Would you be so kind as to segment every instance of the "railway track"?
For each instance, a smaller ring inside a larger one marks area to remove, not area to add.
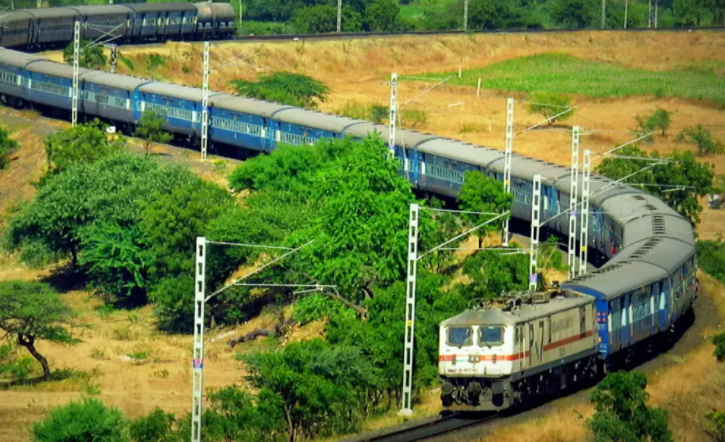
[[[454,413],[444,416],[440,416],[432,420],[408,427],[399,429],[389,432],[366,436],[359,436],[347,440],[344,442],[410,442],[417,441],[439,436],[483,423],[495,419],[498,415],[492,414],[469,416],[458,413]]]

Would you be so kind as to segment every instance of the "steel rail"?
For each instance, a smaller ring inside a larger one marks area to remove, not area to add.
[[[453,413],[445,416],[440,416],[436,419],[408,427],[398,429],[380,434],[364,436],[360,436],[348,439],[344,442],[411,442],[439,436],[473,426],[495,419],[499,415],[495,414],[489,414],[484,416],[472,417],[468,417],[461,413]]]

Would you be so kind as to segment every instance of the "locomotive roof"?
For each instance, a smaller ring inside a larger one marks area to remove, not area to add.
[[[540,303],[524,304],[515,309],[509,310],[502,310],[498,308],[480,309],[469,309],[458,315],[444,321],[439,325],[444,326],[501,325],[511,325],[532,320],[565,310],[582,306],[592,302],[592,297],[585,295],[575,294],[571,292],[562,297],[552,297],[548,302]]]

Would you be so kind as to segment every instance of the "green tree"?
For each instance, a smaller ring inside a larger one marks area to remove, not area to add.
[[[280,420],[284,422],[289,441],[293,442],[301,439],[328,435],[334,432],[353,431],[358,429],[367,397],[365,393],[372,390],[375,377],[373,368],[366,359],[362,358],[358,349],[342,345],[332,346],[320,339],[291,343],[282,350],[265,353],[255,353],[242,357],[248,365],[248,379],[252,386],[267,394],[274,394],[279,398]]]
[[[127,421],[122,412],[114,407],[106,407],[100,400],[85,398],[80,402],[71,402],[67,405],[55,408],[42,420],[33,424],[31,434],[35,442],[77,442],[82,441],[105,442],[129,442]]]
[[[632,180],[644,184],[653,184],[657,186],[646,186],[641,189],[659,197],[675,210],[690,220],[693,225],[699,223],[699,214],[702,210],[697,197],[703,197],[713,191],[714,166],[709,163],[699,163],[691,152],[674,152],[668,157],[661,157],[656,152],[649,156],[636,146],[627,146],[618,152],[622,156],[662,159],[670,160],[669,162],[659,165],[634,176]],[[652,165],[652,161],[639,160],[628,158],[605,158],[597,168],[598,173],[615,180],[619,179]],[[684,186],[677,189],[671,186]]]
[[[323,4],[312,6],[300,9],[295,12],[292,19],[295,29],[300,33],[307,34],[328,33],[336,31],[336,25],[337,9],[331,5]]]
[[[400,20],[400,7],[396,1],[392,0],[375,0],[365,6],[365,18],[368,29],[373,32],[391,32],[396,31]]]
[[[80,44],[79,66],[84,68],[100,70],[107,65],[107,58],[103,52],[103,49],[101,45],[94,45],[94,42],[89,40],[81,39]],[[73,42],[71,42],[63,49],[63,59],[66,64],[72,65],[74,56]]]
[[[0,128],[0,170],[4,169],[8,166],[10,159],[10,154],[14,152],[18,149],[18,142],[8,137],[10,134],[6,129]]]
[[[549,92],[539,92],[534,94],[530,98],[530,102],[528,109],[529,113],[535,114],[536,113],[541,114],[544,118],[548,120],[548,125],[551,125],[558,121],[563,121],[574,115],[574,110],[570,109],[572,106],[571,99],[565,95]]]
[[[153,112],[149,111],[150,112],[144,112],[140,120],[133,133],[134,136],[144,141],[144,147],[147,157],[150,153],[150,150],[153,143],[167,143],[172,139],[172,135],[164,129],[165,121],[164,117]]]
[[[499,181],[494,178],[488,177],[482,173],[477,171],[469,171],[464,174],[464,182],[459,193],[458,198],[460,208],[465,211],[491,213],[501,214],[511,209],[513,200],[513,196],[504,192],[503,187]],[[478,230],[479,239],[478,244],[481,249],[486,233],[497,231],[499,229],[504,218],[501,218],[501,222],[495,221]],[[464,213],[463,218],[472,226],[479,225],[494,216],[488,216]]]
[[[100,160],[91,164],[81,164],[53,177],[41,187],[33,201],[10,219],[4,243],[5,247],[11,250],[23,249],[29,245],[38,244],[40,251],[47,250],[61,257],[71,255],[72,265],[76,265],[85,229],[96,223],[115,223],[123,227],[131,226],[139,222],[144,201],[151,200],[176,188],[199,180],[188,171],[173,167],[162,167],[152,161],[129,154],[121,153]]]
[[[551,6],[551,16],[555,23],[564,28],[573,29],[580,29],[593,26],[597,21],[597,3],[591,0],[562,0],[553,3]]]
[[[72,316],[72,310],[63,303],[58,294],[49,286],[39,282],[7,281],[0,283],[0,327],[5,333],[14,337],[18,345],[25,347],[32,356],[41,364],[45,381],[50,380],[51,373],[47,359],[39,353],[35,346],[36,340],[45,340],[56,343],[71,344],[77,342],[66,327]]]
[[[725,283],[725,244],[720,236],[717,241],[709,240],[699,240],[696,244],[698,267],[721,282]]]
[[[83,233],[81,247],[82,251],[78,262],[92,281],[92,285],[103,293],[111,296],[114,300],[133,305],[143,305],[146,301],[146,289],[148,285],[148,272],[150,258],[144,252],[146,241],[136,226],[122,227],[114,223],[103,223],[89,226]]]
[[[725,361],[725,332],[723,332],[718,334],[713,337],[712,341],[715,346],[715,349],[713,354],[717,361],[721,362]]]
[[[229,82],[238,95],[284,104],[308,108],[316,108],[319,103],[326,101],[329,89],[325,84],[306,75],[283,72],[277,72],[260,77],[258,81],[254,82],[239,79]]]
[[[501,1],[497,0],[472,0],[469,6],[469,20],[468,25],[470,30],[488,30],[503,29],[521,24],[521,16],[516,7],[508,0]]]
[[[517,254],[505,255],[497,251],[482,251],[466,259],[463,265],[463,272],[470,278],[471,283],[459,288],[464,292],[467,299],[483,298],[488,299],[495,298],[506,292],[525,289],[528,285],[529,257],[524,254]]]
[[[602,381],[598,384],[591,396],[591,400],[595,407],[596,412],[588,422],[596,441],[668,442],[672,441],[672,435],[668,425],[666,411],[659,408],[649,408],[646,403],[649,396],[646,391],[647,380],[645,375],[640,372],[619,372],[611,373]]]
[[[685,141],[695,145],[699,156],[723,153],[723,143],[719,140],[713,137],[710,131],[706,129],[701,125],[696,125],[698,126],[684,128],[677,138],[678,141]]]
[[[124,150],[126,146],[125,140],[121,138],[110,138],[105,132],[107,125],[96,119],[86,124],[81,124],[71,128],[54,133],[45,139],[45,147],[48,160],[48,173],[56,174],[82,163],[91,163]]]
[[[638,125],[638,129],[637,134],[642,135],[660,129],[662,137],[666,136],[666,132],[671,123],[671,113],[661,108],[657,107],[655,111],[648,116],[636,116],[636,120]],[[650,136],[648,140],[653,140]]]
[[[542,270],[541,272],[544,279],[544,285],[550,282],[548,277],[549,271],[553,270],[562,271],[568,271],[568,265],[564,262],[562,253],[559,247],[558,238],[555,236],[549,236],[546,241],[540,243],[537,252],[537,261],[538,267]]]
[[[312,217],[307,227],[292,236],[295,244],[301,244],[315,237],[314,243],[297,253],[294,262],[299,263],[304,272],[321,282],[335,284],[354,301],[360,301],[361,295],[372,296],[372,285],[390,283],[404,276],[409,204],[414,201],[409,183],[398,174],[398,163],[389,156],[386,146],[379,137],[371,137],[359,143],[348,139],[337,143],[344,144],[349,153],[336,159],[328,170],[318,172],[312,180],[310,199],[320,208],[316,216]]]

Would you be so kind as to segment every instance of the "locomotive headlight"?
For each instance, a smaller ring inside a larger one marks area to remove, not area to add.
[[[469,362],[474,363],[476,363],[480,361],[480,356],[478,355],[473,355],[469,356]]]

